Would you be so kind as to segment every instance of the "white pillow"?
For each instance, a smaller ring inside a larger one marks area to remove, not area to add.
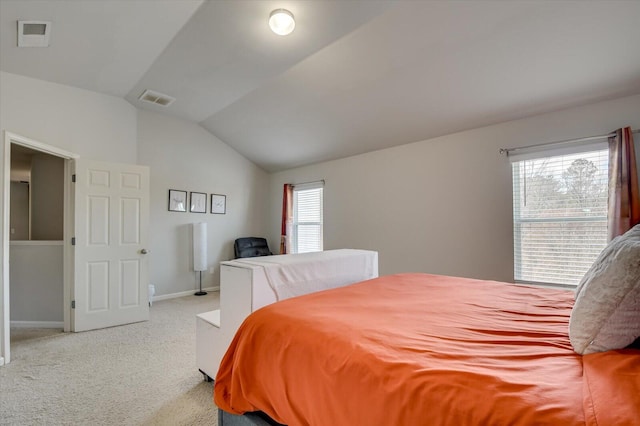
[[[577,353],[586,354],[624,348],[634,342],[640,335],[640,224],[636,226],[623,235],[613,239],[601,253],[582,279],[576,291],[575,303],[571,313],[569,328],[569,335],[572,346]]]

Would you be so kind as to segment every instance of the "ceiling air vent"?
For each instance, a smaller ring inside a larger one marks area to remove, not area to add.
[[[52,23],[47,21],[18,21],[18,47],[48,47],[49,45],[51,28]]]
[[[138,99],[142,101],[151,103],[165,107],[167,107],[176,100],[175,98],[161,93],[150,90],[145,90]]]

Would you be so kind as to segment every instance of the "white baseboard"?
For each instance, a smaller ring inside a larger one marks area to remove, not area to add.
[[[64,328],[64,321],[11,321],[10,326],[14,328]]]
[[[153,297],[153,302],[170,299],[178,298],[192,295],[198,290],[188,290],[190,291],[186,291],[175,293],[161,295],[157,295]],[[217,287],[213,287],[203,288],[203,291],[217,291],[219,290],[219,286],[215,286]]]
[[[0,366],[3,366],[4,364],[4,357],[0,357]]]

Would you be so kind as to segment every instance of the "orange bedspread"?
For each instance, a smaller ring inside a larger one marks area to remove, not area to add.
[[[573,292],[424,274],[399,274],[283,301],[255,311],[241,326],[222,362],[215,382],[214,401],[223,410],[238,414],[249,411],[263,411],[278,422],[290,425],[592,425],[640,425],[640,350],[622,350],[583,357],[573,352],[568,337],[568,320],[573,301]]]

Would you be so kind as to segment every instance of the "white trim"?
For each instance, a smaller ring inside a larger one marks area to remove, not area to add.
[[[175,293],[167,294],[154,296],[152,301],[154,302],[158,301],[171,299],[183,297],[193,295],[196,290],[191,290]],[[203,288],[203,291],[219,291],[220,289],[219,285],[214,287]]]
[[[5,132],[5,143],[8,139],[12,143],[49,154],[67,159],[75,159],[79,158],[79,155],[61,149],[56,147],[45,144],[29,138],[6,131]]]
[[[10,361],[10,324],[9,265],[9,246],[10,224],[10,170],[11,134],[5,131],[2,141],[4,158],[3,189],[2,230],[3,228],[2,255],[2,290],[0,293],[0,301],[3,307],[3,315],[0,321],[0,356],[3,356],[3,364],[8,364]]]
[[[74,287],[74,277],[73,273],[75,258],[74,247],[70,244],[75,233],[74,201],[75,189],[75,185],[72,185],[72,175],[75,171],[75,160],[67,159],[64,163],[64,181],[63,234],[63,308],[64,332],[70,332],[74,326],[71,311],[71,302],[73,299],[72,291]]]
[[[60,329],[64,329],[64,321],[11,321],[11,328],[35,328]]]
[[[4,358],[0,356],[0,366],[3,366],[4,364]]]

